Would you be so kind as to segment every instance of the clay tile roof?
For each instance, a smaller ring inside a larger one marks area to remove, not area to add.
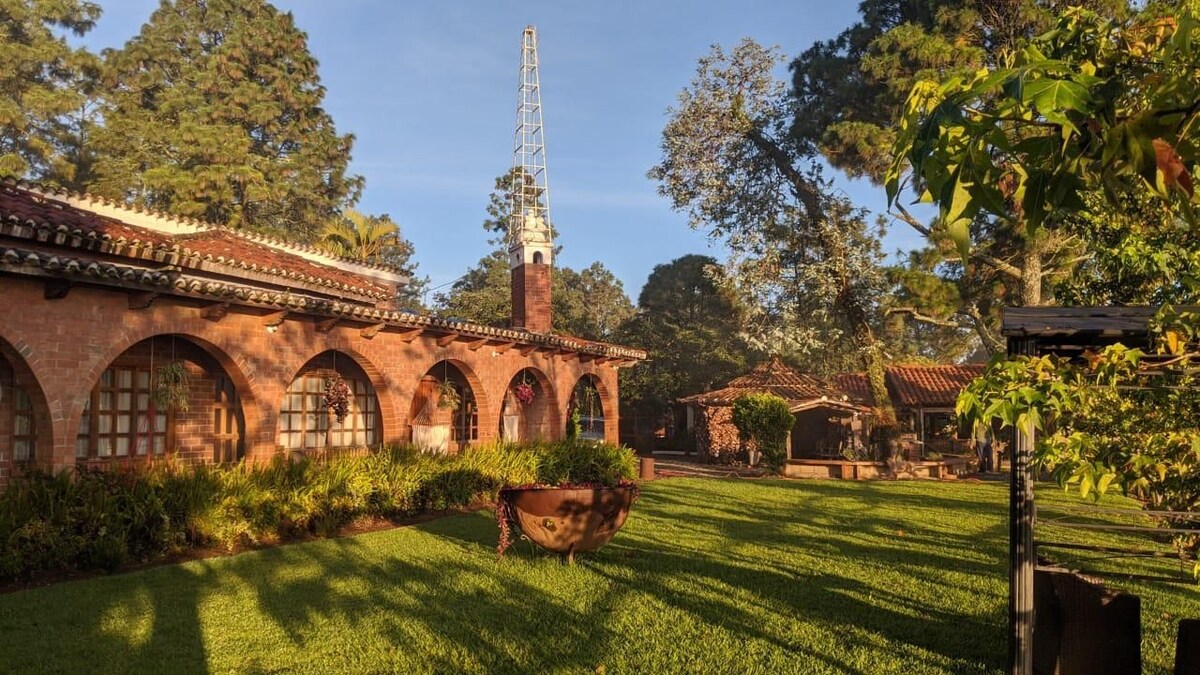
[[[92,197],[52,191],[9,181],[0,184],[0,219],[36,227],[65,228],[69,231],[77,230],[83,235],[93,234],[113,239],[135,240],[158,247],[180,246],[201,257],[221,258],[230,265],[253,266],[291,280],[306,281],[311,280],[324,285],[345,286],[363,293],[386,297],[391,289],[372,279],[341,268],[327,255],[332,264],[324,264],[285,249],[305,248],[193,220],[173,219],[188,231],[175,234],[139,225],[138,218],[171,221],[173,217],[128,208]],[[74,205],[70,202],[93,204],[126,214],[128,222]]]
[[[966,364],[964,365],[908,365],[888,366],[887,377],[889,388],[897,403],[909,407],[953,407],[959,394],[968,383],[982,374],[985,368],[984,364]]]
[[[357,288],[372,292],[387,292],[384,288],[370,280],[331,266],[319,264],[259,242],[247,240],[227,230],[215,229],[192,234],[174,236],[175,240],[182,246],[202,256],[223,257],[228,260],[253,263],[264,269],[273,269]]]
[[[844,401],[846,396],[844,392],[813,376],[798,372],[785,365],[777,356],[755,367],[750,373],[732,380],[723,388],[678,399],[682,403],[694,403],[708,405],[730,405],[740,396],[747,393],[771,393],[783,398],[792,406],[825,398],[837,402]]]
[[[24,225],[42,226],[46,225],[57,226],[62,225],[72,230],[80,230],[82,234],[92,233],[109,235],[113,238],[125,237],[155,244],[167,243],[170,239],[168,235],[126,225],[114,219],[99,215],[28,192],[13,185],[1,185],[0,190],[0,219],[15,220]]]
[[[909,408],[924,407],[954,407],[960,392],[971,381],[981,375],[986,366],[982,364],[967,364],[963,365],[889,365],[886,370],[886,383],[896,405]],[[873,400],[866,375],[862,373],[847,373],[834,376],[831,380],[840,389],[848,393],[853,401],[870,404]]]
[[[873,399],[870,390],[869,384],[865,373],[845,373],[830,377],[832,384],[849,396],[851,400],[860,403],[870,404]]]

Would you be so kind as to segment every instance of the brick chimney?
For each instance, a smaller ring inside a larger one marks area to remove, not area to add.
[[[548,333],[551,328],[551,287],[552,247],[549,224],[541,217],[529,214],[520,220],[523,226],[519,227],[509,251],[510,255],[512,305],[512,327],[536,333]]]

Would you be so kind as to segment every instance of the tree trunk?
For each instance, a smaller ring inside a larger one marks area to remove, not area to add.
[[[1041,305],[1042,299],[1043,265],[1041,243],[1034,238],[1024,239],[1020,262],[1021,276],[1019,290],[1019,295],[1021,306],[1032,307]]]

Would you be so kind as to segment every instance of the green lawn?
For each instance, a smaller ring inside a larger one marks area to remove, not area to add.
[[[475,672],[952,673],[997,672],[1004,666],[1006,487],[998,484],[674,479],[649,483],[622,533],[606,548],[570,568],[519,543],[498,563],[494,555],[496,531],[489,512],[450,517],[413,527],[285,547],[0,595],[0,671],[137,672]],[[1167,672],[1173,656],[1174,618],[1200,615],[1200,592],[1191,587],[1129,584],[1143,599],[1146,656],[1150,672]],[[1043,517],[1065,497],[1043,489]]]

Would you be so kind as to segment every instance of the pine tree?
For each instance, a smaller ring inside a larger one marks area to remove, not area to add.
[[[338,134],[330,116],[321,106],[325,92],[317,75],[317,60],[308,52],[306,35],[297,28],[290,13],[282,13],[264,0],[165,0],[138,34],[119,50],[105,52],[104,82],[110,94],[104,113],[105,126],[96,141],[98,149],[96,192],[182,215],[305,240],[357,198],[363,179],[347,173],[353,136]]]
[[[101,15],[97,4],[80,0],[0,0],[0,177],[31,178],[75,187],[77,156],[71,153],[71,117],[87,105],[85,80],[96,61],[86,50],[70,47],[64,33],[83,36]]]

